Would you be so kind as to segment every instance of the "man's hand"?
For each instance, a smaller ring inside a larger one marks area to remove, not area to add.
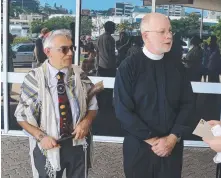
[[[203,141],[207,143],[210,147],[210,148],[216,152],[221,152],[221,136],[217,136],[219,137],[215,137],[211,139],[203,138]]]
[[[160,138],[153,142],[152,149],[155,154],[161,157],[166,157],[170,155],[177,142],[177,137],[175,135],[171,134],[169,136]]]
[[[143,140],[150,145],[153,146],[154,142],[158,140],[158,137],[153,137],[155,138],[151,138],[146,140]]]
[[[213,126],[217,125],[221,125],[221,121],[215,120],[211,120],[207,122],[209,125],[213,127]]]
[[[48,150],[56,147],[59,146],[59,144],[58,146],[56,140],[49,136],[45,136],[40,142],[41,147],[46,150]]]
[[[83,119],[76,127],[73,133],[71,134],[76,134],[75,138],[76,140],[78,139],[82,139],[88,134],[90,126],[91,126],[91,122],[87,119]]]

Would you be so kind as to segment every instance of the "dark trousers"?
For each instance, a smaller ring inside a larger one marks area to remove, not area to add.
[[[162,158],[157,156],[151,149],[151,146],[143,141],[140,141],[135,138],[131,137],[133,136],[128,136],[127,138],[126,136],[123,145],[124,166],[124,170],[126,178],[181,178],[182,165],[183,147],[183,143],[177,144],[174,149],[172,153],[169,157]]]
[[[221,163],[217,164],[216,177],[217,178],[221,178]]]
[[[104,77],[115,77],[116,75],[116,69],[111,69],[113,68],[107,69],[109,68],[105,69],[107,68],[103,68],[99,66],[98,68],[98,72],[99,76]]]
[[[220,81],[219,76],[219,72],[211,71],[209,71],[208,76],[208,82],[217,83],[221,82]]]
[[[85,176],[85,154],[83,150],[83,146],[72,146],[72,141],[67,141],[61,146],[60,151],[60,160],[61,170],[58,172],[57,173],[56,177],[58,178],[62,178],[63,172],[65,168],[66,170],[66,174],[67,178],[84,178]],[[44,155],[41,152],[37,144],[33,152],[35,166],[38,171],[39,175],[39,178],[49,178],[44,167],[45,165],[46,160]]]

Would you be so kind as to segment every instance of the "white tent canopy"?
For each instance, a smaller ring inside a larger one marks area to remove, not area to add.
[[[162,5],[177,4],[189,7],[197,8],[202,9],[214,11],[221,11],[221,0],[153,0],[156,1],[156,5]],[[146,5],[150,5],[152,4],[152,0],[143,0],[143,4]]]

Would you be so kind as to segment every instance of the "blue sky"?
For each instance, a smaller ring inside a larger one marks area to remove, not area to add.
[[[121,0],[82,0],[82,9],[87,9],[102,10],[106,10],[110,8],[114,8],[116,2],[125,2],[130,3],[133,5],[142,6],[142,0],[125,0],[127,1]],[[73,12],[75,12],[75,6],[76,0],[40,0],[41,5],[43,5],[46,3],[51,4],[49,5],[53,6],[55,2],[57,6],[63,5],[62,6],[65,8],[69,10],[72,9]],[[187,12],[191,12],[200,11],[192,8],[187,8]]]
[[[82,9],[89,9],[100,10],[105,9],[103,10],[110,8],[114,8],[116,2],[122,2],[124,1],[114,0],[82,0]],[[55,2],[57,6],[58,6],[62,5],[64,8],[71,9],[75,12],[75,6],[76,0],[40,0],[40,2],[43,6],[46,3],[51,4],[49,5],[53,6]],[[142,1],[140,0],[127,0],[126,2],[130,3],[134,5],[142,5]]]

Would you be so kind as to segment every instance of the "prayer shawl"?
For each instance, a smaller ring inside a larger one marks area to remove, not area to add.
[[[58,126],[55,114],[55,109],[53,103],[52,98],[49,91],[47,77],[48,74],[46,61],[39,67],[34,69],[27,74],[25,78],[24,82],[22,86],[22,92],[19,104],[16,110],[15,115],[18,121],[22,118],[21,120],[26,120],[30,124],[36,127],[38,127],[48,135],[56,139],[60,138],[59,137],[59,126]],[[76,97],[79,105],[80,113],[77,122],[78,123],[74,122],[74,127],[85,117],[87,110],[87,95],[87,86],[92,84],[91,82],[78,66],[73,65],[73,66],[69,68],[69,75],[67,80],[67,84],[72,92],[73,96]],[[43,154],[46,156],[46,163],[45,168],[50,178],[56,178],[56,171],[60,171],[60,157],[59,148],[55,148],[48,150],[43,150],[38,142],[33,137],[29,137],[30,149],[30,153],[33,173],[33,177],[35,178],[39,177],[37,169],[35,168],[33,156],[33,151],[37,143]],[[73,139],[73,146],[78,145],[83,145],[77,141]]]

